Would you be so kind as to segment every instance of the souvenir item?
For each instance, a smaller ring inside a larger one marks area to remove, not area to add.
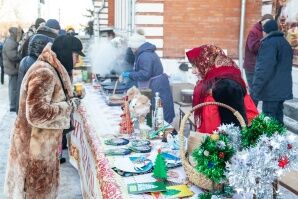
[[[166,125],[162,127],[155,131],[151,132],[149,132],[149,138],[152,139],[153,139],[159,136],[159,134],[164,132],[170,125],[168,125],[170,124]]]
[[[132,122],[129,109],[128,104],[128,98],[126,95],[123,108],[123,114],[121,115],[120,132],[122,134],[132,134],[134,130],[133,126],[133,122]]]
[[[155,95],[155,109],[153,113],[153,119],[154,117],[153,122],[154,123],[153,126],[154,130],[157,130],[164,126],[164,120],[163,109],[161,99],[158,92],[156,92]]]
[[[117,148],[115,149],[110,149],[105,151],[105,154],[111,156],[123,155],[127,155],[131,153],[131,152],[132,151],[127,148]]]
[[[151,146],[147,145],[143,145],[145,146],[131,146],[130,149],[135,152],[140,153],[147,153],[151,152]]]
[[[143,123],[141,123],[139,127],[140,127],[140,138],[143,139],[149,139],[149,132],[151,129],[147,124]]]
[[[160,182],[150,182],[146,183],[136,183],[128,184],[128,193],[131,194],[138,194],[151,192],[155,192],[166,191],[166,185],[164,183]]]
[[[116,146],[125,145],[129,143],[129,140],[122,138],[114,138],[106,140],[103,142],[107,145],[109,145]]]
[[[152,161],[143,156],[139,156],[141,157],[130,157],[130,159],[134,166],[134,170],[137,172],[141,172],[141,173],[149,171],[153,166]]]
[[[173,150],[179,150],[179,136],[177,135],[172,135],[170,132],[167,136],[167,140],[169,147]]]
[[[150,99],[144,95],[139,94],[139,95],[134,96],[132,100],[131,100],[129,105],[129,109],[133,118],[136,118],[140,124],[141,124],[145,123],[145,119],[147,115],[150,111]]]
[[[83,93],[84,88],[82,83],[78,83],[74,84],[74,91],[77,97],[81,97]]]
[[[159,181],[166,181],[167,179],[167,168],[165,159],[161,153],[159,148],[157,156],[155,160],[154,168],[153,173],[153,177],[157,179]]]
[[[151,160],[146,158],[145,156],[131,156],[133,157],[117,159],[114,163],[115,167],[112,168],[115,172],[122,176],[126,177],[131,176],[143,174],[152,172],[153,168],[153,164]]]
[[[193,195],[194,194],[189,188],[187,185],[177,185],[173,186],[167,186],[165,191],[158,193],[152,193],[153,198],[165,198],[169,199],[180,198],[189,197]]]
[[[169,153],[164,153],[164,152],[160,154],[164,157],[164,160],[165,158],[167,168],[175,168],[183,165],[182,164],[182,163],[180,158],[174,155]]]
[[[130,141],[132,146],[135,147],[145,146],[146,145],[150,145],[150,141],[148,140],[143,140],[135,139],[137,140],[132,140]]]
[[[148,171],[141,173],[143,172],[132,172],[123,170],[116,167],[112,167],[112,170],[116,172],[118,174],[123,177],[127,177],[140,175],[144,174],[151,173],[153,169],[153,165],[152,168],[151,167]]]

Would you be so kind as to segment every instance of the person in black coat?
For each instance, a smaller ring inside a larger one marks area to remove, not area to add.
[[[85,57],[85,55],[82,51],[83,47],[81,42],[77,37],[68,35],[64,35],[62,34],[55,39],[53,44],[52,47],[53,52],[55,52],[58,59],[65,68],[68,73],[71,80],[72,82],[72,73],[74,65],[75,64],[79,62],[79,56],[81,56]],[[74,127],[72,123],[71,124],[69,129],[64,129],[63,133],[62,144],[62,149],[66,149],[67,148],[67,144],[66,133],[70,132],[70,131],[74,130]],[[62,163],[66,160],[64,158],[60,158],[60,163]]]
[[[23,79],[26,73],[34,62],[35,62],[43,50],[47,43],[52,42],[53,42],[53,39],[47,36],[40,34],[35,34],[31,39],[29,43],[28,50],[28,56],[26,56],[21,60],[20,65],[18,72],[17,89],[17,101],[16,110],[18,113],[19,104],[20,90],[22,82]]]
[[[293,50],[288,42],[285,38],[283,33],[278,30],[278,23],[274,20],[270,20],[264,24],[263,29],[265,36],[261,42],[261,44],[257,58],[255,70],[255,74],[253,82],[253,92],[254,98],[258,100],[263,101],[262,109],[263,113],[274,118],[283,124],[283,104],[285,100],[289,100],[293,98],[292,89],[292,82]]]

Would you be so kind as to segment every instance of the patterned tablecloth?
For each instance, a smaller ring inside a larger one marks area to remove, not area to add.
[[[86,96],[82,101],[82,105],[78,111],[73,116],[76,129],[69,136],[69,144],[70,162],[78,170],[81,181],[81,187],[84,199],[94,199],[103,198],[107,199],[134,198],[139,198],[143,199],[148,198],[152,198],[152,196],[147,194],[139,195],[129,195],[127,189],[127,184],[131,183],[150,182],[155,181],[151,173],[129,177],[123,177],[114,172],[111,168],[123,162],[127,159],[127,156],[105,156],[104,150],[111,148],[104,144],[104,139],[117,135],[120,121],[120,115],[122,112],[120,107],[116,107],[107,106],[103,95],[97,90],[90,86],[86,85]],[[174,169],[169,170],[169,180],[175,183],[186,183],[186,178],[182,166]],[[158,140],[153,142],[153,148],[151,153],[147,155],[153,162],[156,155],[156,147],[162,147],[163,143]],[[191,185],[191,190],[195,193],[191,198],[198,198],[198,194],[201,193],[200,189]],[[135,152],[133,155],[136,156]]]

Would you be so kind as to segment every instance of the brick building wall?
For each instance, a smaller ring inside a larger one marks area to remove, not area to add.
[[[112,26],[110,27],[114,26],[115,22],[114,20],[115,14],[115,10],[114,12],[115,8],[115,4],[114,0],[108,0],[108,6],[109,4],[108,9],[108,26]]]
[[[164,0],[164,43],[163,54],[165,58],[184,58],[185,49],[187,49],[204,44],[214,44],[222,48],[227,50],[228,55],[235,58],[238,57],[238,46],[240,23],[241,1],[235,0],[186,0]],[[261,8],[262,4],[260,0],[247,0],[246,8],[245,27],[245,40],[249,30],[259,19],[261,15]]]

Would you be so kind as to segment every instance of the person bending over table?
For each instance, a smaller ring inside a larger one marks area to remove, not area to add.
[[[241,76],[241,72],[236,64],[230,57],[226,56],[222,49],[213,45],[203,45],[186,52],[186,54],[192,66],[192,73],[198,76],[201,80],[197,81],[193,95],[193,106],[206,102],[220,102],[230,106],[238,111],[243,117],[246,123],[249,125],[252,119],[258,115],[258,112],[251,98],[247,92],[247,87]],[[227,124],[234,123],[235,125],[241,127],[239,122],[232,112],[224,108],[211,105],[212,106],[204,106],[203,108],[195,110],[194,116],[197,132],[212,134],[220,124]]]
[[[144,35],[136,33],[129,38],[128,46],[131,48],[135,56],[134,70],[130,72],[123,72],[122,75],[123,77],[127,77],[135,81],[139,89],[145,89],[150,88],[152,91],[152,97],[151,101],[153,111],[155,107],[154,98],[155,93],[158,91],[163,104],[164,116],[165,122],[171,123],[175,117],[173,100],[172,94],[170,88],[168,77],[164,72],[162,64],[158,56],[155,51],[157,47],[146,41]]]

